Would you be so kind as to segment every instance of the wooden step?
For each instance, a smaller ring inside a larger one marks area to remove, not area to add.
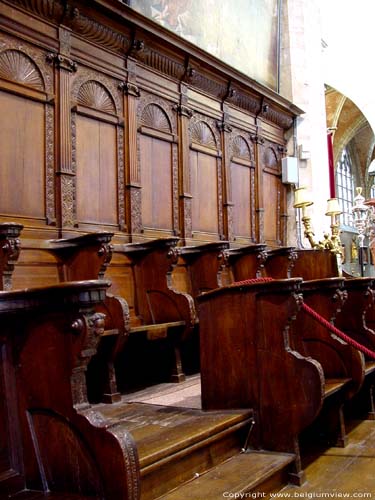
[[[213,468],[205,474],[198,476],[191,481],[161,497],[157,500],[217,500],[223,498],[226,492],[228,498],[240,498],[240,494],[255,492],[260,493],[264,496],[271,491],[279,488],[287,482],[287,470],[290,464],[294,459],[294,455],[290,454],[252,451],[244,453],[239,453],[221,464]]]
[[[138,403],[119,403],[111,405],[98,405],[86,411],[95,413],[96,419],[100,418],[105,426],[118,426],[126,428],[132,435],[137,446],[141,468],[141,500],[150,500],[162,495],[200,474],[205,472],[238,453],[245,443],[252,419],[252,410],[213,411],[207,412],[197,409],[171,407]]]

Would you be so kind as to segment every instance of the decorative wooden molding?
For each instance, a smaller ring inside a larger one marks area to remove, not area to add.
[[[75,188],[75,177],[68,174],[60,174],[61,190],[62,227],[72,227],[76,226],[76,211]]]
[[[34,61],[27,55],[18,50],[13,49],[9,49],[0,53],[0,78],[18,83],[35,89],[40,91],[44,91],[45,87],[42,75]]]
[[[266,120],[270,121],[279,126],[285,130],[289,129],[293,124],[293,116],[289,115],[288,114],[277,109],[270,104],[266,103],[262,107],[261,117],[266,119]]]
[[[37,15],[45,18],[51,21],[59,21],[63,18],[64,10],[64,6],[62,1],[58,0],[12,0],[12,4],[13,3],[22,7],[27,10],[28,10]]]
[[[117,127],[117,134],[118,170],[118,180],[117,184],[118,194],[118,222],[120,230],[125,231],[126,229],[126,223],[125,200],[125,184],[126,180],[125,175],[125,169],[124,146],[124,131],[122,127]]]
[[[183,63],[177,61],[148,45],[142,40],[135,40],[133,43],[130,54],[133,57],[144,64],[168,76],[181,80],[185,73],[185,67]]]
[[[130,39],[125,35],[106,26],[85,15],[78,13],[71,24],[71,28],[76,32],[85,38],[97,44],[105,47],[111,50],[125,54],[129,49],[131,45]]]
[[[220,131],[228,133],[232,132],[233,129],[232,126],[228,123],[224,121],[220,122],[217,122],[217,127]]]
[[[54,123],[54,106],[47,104],[45,108],[45,144],[46,186],[45,197],[46,215],[47,225],[56,225],[55,191],[55,167],[54,162],[55,157],[54,150],[54,142],[55,144],[54,132],[55,128]]]
[[[201,73],[197,68],[193,67],[188,67],[186,72],[184,76],[184,80],[191,86],[196,87],[201,90],[221,100],[226,96],[227,92],[227,84],[225,81],[221,82],[207,76]]]
[[[228,93],[225,97],[224,101],[231,104],[235,106],[243,109],[255,115],[259,113],[261,109],[261,104],[262,100],[260,96],[256,96],[245,92],[238,88],[231,86],[229,86]]]

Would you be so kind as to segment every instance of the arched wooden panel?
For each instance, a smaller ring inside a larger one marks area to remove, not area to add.
[[[254,184],[255,180],[252,151],[247,141],[241,135],[236,135],[233,139],[231,145],[230,179],[231,193],[231,200],[233,204],[233,235],[234,239],[240,242],[248,243],[255,240],[254,216],[255,212],[255,188]]]
[[[217,236],[219,232],[218,215],[218,191],[217,168],[217,158],[199,151],[191,151],[191,169],[192,205],[192,228],[193,232],[206,233],[213,234]]]
[[[77,97],[77,112],[75,116],[76,139],[75,150],[76,190],[76,202],[77,220],[79,224],[117,226],[119,219],[118,208],[119,204],[118,197],[118,160],[117,107],[111,94],[102,82],[90,79],[83,83],[76,91]]]
[[[221,168],[221,160],[219,150],[219,138],[210,120],[202,119],[198,114],[192,118],[190,128],[190,167],[191,183],[192,205],[192,230],[193,236],[198,240],[217,240],[222,238],[223,232],[222,185]]]
[[[178,212],[176,212],[178,204],[177,195],[177,148],[173,131],[172,119],[167,111],[168,105],[163,100],[150,96],[145,96],[140,111],[139,119],[140,125],[138,138],[141,184],[141,213],[143,230],[151,235],[155,230],[157,235],[162,233],[173,234],[173,230],[177,228],[178,222]]]
[[[281,182],[281,163],[274,149],[270,146],[266,146],[263,155],[263,176],[262,180],[263,190],[264,214],[263,241],[270,246],[279,246],[284,244],[281,232],[281,217],[284,213],[285,195],[285,187]]]

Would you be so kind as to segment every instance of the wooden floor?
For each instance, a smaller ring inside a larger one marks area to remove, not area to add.
[[[375,498],[375,421],[368,420],[360,422],[352,422],[349,434],[348,445],[344,448],[333,447],[325,450],[315,450],[305,454],[303,461],[304,462],[307,481],[302,487],[287,486],[281,490],[280,498],[290,493],[290,498],[297,498],[298,494],[302,499],[302,493],[306,493],[305,498],[323,498],[322,493],[330,493],[332,496],[325,498],[354,498]]]

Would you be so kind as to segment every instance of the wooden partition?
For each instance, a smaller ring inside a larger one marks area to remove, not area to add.
[[[92,231],[112,231],[118,243],[163,237],[178,236],[187,244],[227,240],[245,244],[263,241],[274,247],[286,243],[286,186],[280,183],[281,160],[285,153],[285,134],[300,110],[277,94],[239,73],[145,18],[117,0],[72,1],[67,5],[61,0],[50,3],[45,0],[0,0],[0,130],[0,221],[24,224],[24,237],[54,238]]]

